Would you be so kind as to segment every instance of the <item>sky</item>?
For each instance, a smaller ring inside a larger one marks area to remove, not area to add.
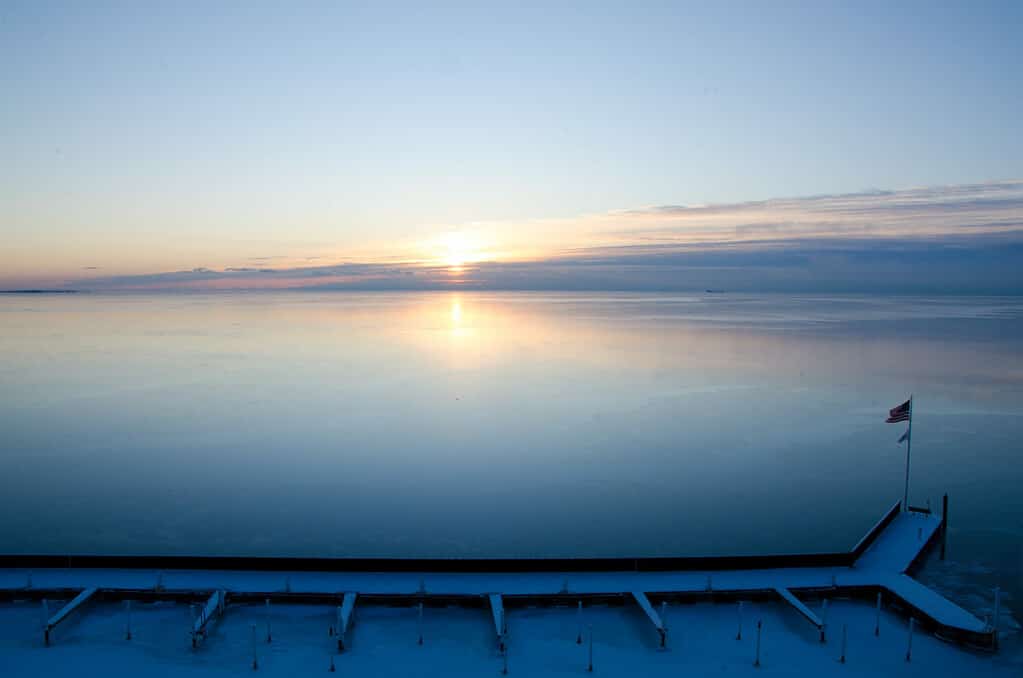
[[[673,289],[873,290],[1023,294],[1023,5],[1017,2],[791,3],[369,4],[345,3],[58,3],[6,1],[0,5],[0,288],[47,287],[106,290],[278,287],[358,288]]]

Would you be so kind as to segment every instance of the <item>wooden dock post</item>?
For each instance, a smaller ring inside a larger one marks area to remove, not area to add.
[[[999,623],[1000,611],[1000,604],[1001,594],[1000,587],[996,586],[994,589],[994,608],[993,617],[992,632],[994,647],[997,648],[998,644]]]
[[[124,605],[126,613],[126,633],[125,640],[132,640],[131,621],[131,600],[125,600]]]
[[[755,656],[754,667],[758,668],[761,666],[760,659],[761,642],[762,620],[757,620],[757,630],[756,647]]]
[[[583,605],[580,599],[577,604],[577,638],[576,643],[581,645],[583,641],[582,634],[582,613]]]
[[[252,622],[251,627],[251,637],[253,658],[252,661],[252,670],[258,670],[258,655],[256,635],[256,624]]]
[[[421,600],[418,604],[418,616],[417,620],[418,640],[417,644],[421,646],[424,644],[423,629],[423,603]]]
[[[913,635],[915,624],[915,618],[911,617],[909,621],[908,632],[907,650],[905,658],[906,663],[911,661],[912,644]]]
[[[266,623],[266,641],[268,644],[272,642],[271,623],[271,602],[269,598],[266,598],[265,601]]]
[[[842,631],[842,639],[841,650],[840,663],[844,664],[846,661],[847,637],[847,624],[843,624]]]
[[[593,669],[593,626],[591,623],[589,626],[589,641],[588,660],[588,664],[587,671],[592,673]]]
[[[941,530],[942,538],[940,556],[941,560],[945,560],[946,555],[948,522],[948,493],[943,494],[942,509]]]
[[[743,601],[739,601],[737,605],[737,614],[738,622],[736,640],[741,640],[742,638],[743,607]]]
[[[875,622],[875,626],[874,633],[875,637],[879,637],[880,621],[880,615],[882,603],[882,594],[879,590],[876,597]]]

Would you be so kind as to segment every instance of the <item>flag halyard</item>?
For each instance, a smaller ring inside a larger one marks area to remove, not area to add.
[[[904,490],[904,494],[902,502],[902,511],[909,511],[908,498],[910,463],[910,455],[912,443],[912,426],[913,398],[912,394],[908,400],[890,410],[886,423],[891,423],[908,422],[907,430],[898,438],[897,442],[900,446],[903,442],[907,442],[906,453],[906,468]]]

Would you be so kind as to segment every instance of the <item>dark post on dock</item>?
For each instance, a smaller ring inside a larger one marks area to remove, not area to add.
[[[948,495],[946,492],[943,496],[942,512],[941,533],[942,537],[941,544],[940,559],[944,560],[946,556],[948,521]]]

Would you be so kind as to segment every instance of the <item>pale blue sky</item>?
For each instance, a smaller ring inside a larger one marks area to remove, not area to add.
[[[493,224],[482,247],[498,250],[531,220],[565,220],[557,246],[591,243],[572,218],[663,204],[733,203],[779,197],[1023,178],[1023,3],[707,3],[451,6],[322,3],[60,3],[7,1],[0,5],[0,152],[0,227],[10,246],[7,280],[49,280],[94,265],[116,274],[237,265],[252,257],[354,259],[404,255],[429,239],[482,222]]]

